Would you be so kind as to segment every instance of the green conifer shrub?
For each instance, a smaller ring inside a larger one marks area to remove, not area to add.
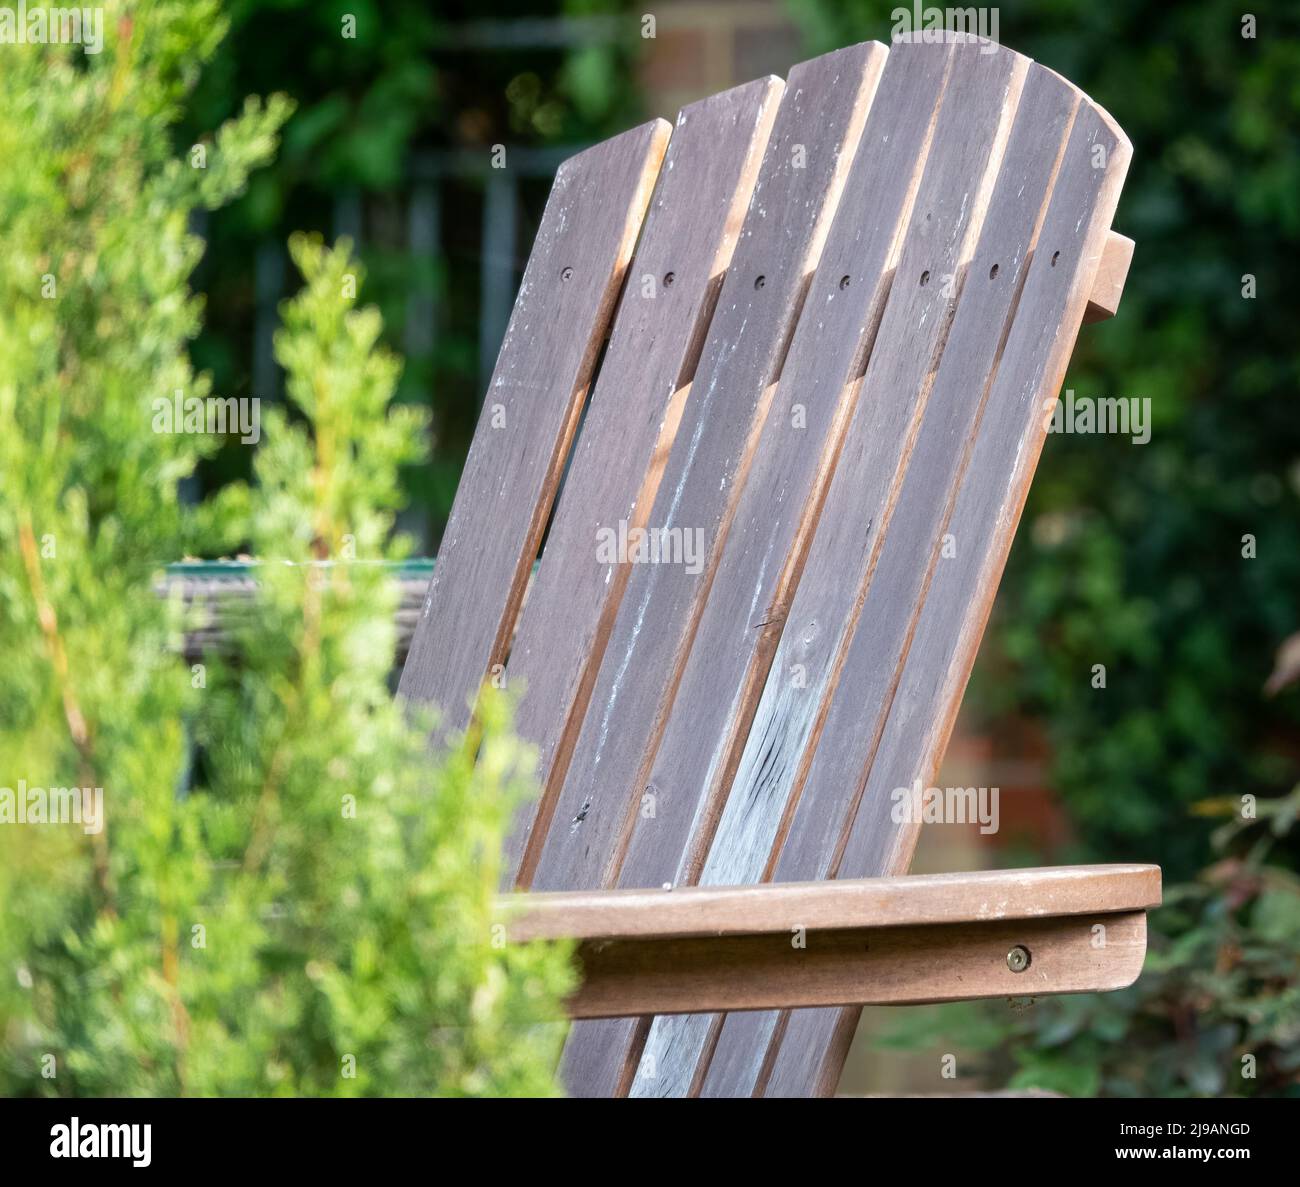
[[[400,466],[420,459],[425,423],[416,410],[391,404],[400,362],[379,345],[380,316],[355,304],[362,279],[347,250],[297,236],[290,247],[306,285],[284,308],[276,355],[287,373],[287,406],[259,408],[254,480],[187,507],[177,488],[222,438],[169,421],[161,409],[214,396],[187,356],[203,314],[188,285],[203,245],[189,230],[192,212],[229,202],[273,152],[290,104],[255,100],[204,144],[178,149],[171,138],[182,100],[223,32],[213,0],[109,3],[101,54],[70,46],[7,46],[0,108],[0,530],[0,1094],[551,1094],[562,1027],[551,1023],[573,974],[560,947],[505,945],[492,914],[503,833],[528,784],[529,754],[510,736],[507,704],[488,699],[470,736],[439,758],[425,753],[426,722],[408,716],[386,686],[395,646],[393,586],[386,565],[403,554],[391,533]],[[241,547],[259,557],[260,598],[225,654],[186,664],[179,645],[191,610],[155,592],[163,565],[188,553],[220,554]],[[16,821],[20,795],[57,788],[102,789],[102,826]]]

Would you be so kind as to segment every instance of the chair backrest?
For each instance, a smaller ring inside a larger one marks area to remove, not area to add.
[[[685,108],[672,128],[658,120],[590,149],[562,166],[533,247],[401,682],[403,695],[440,704],[446,729],[463,728],[484,679],[523,688],[516,726],[538,749],[542,794],[511,842],[511,878],[535,889],[803,880],[906,872],[919,823],[898,817],[896,790],[933,781],[958,709],[1109,232],[1131,148],[1109,116],[1054,72],[986,41],[851,46]],[[564,1076],[574,1092],[789,1094],[833,1091],[858,1011],[821,1010],[576,1023],[566,1048]]]

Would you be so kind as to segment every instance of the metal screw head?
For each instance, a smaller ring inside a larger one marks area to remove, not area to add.
[[[1031,960],[1030,952],[1024,946],[1018,945],[1011,948],[1007,956],[1007,966],[1014,973],[1021,973],[1029,967]]]
[[[560,276],[563,281],[567,281],[571,279],[573,274],[573,270],[572,267],[566,267],[562,269]]]

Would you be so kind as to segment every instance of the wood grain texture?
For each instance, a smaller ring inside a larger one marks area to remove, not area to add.
[[[843,825],[846,832],[836,876],[854,877],[902,872],[909,865],[920,823],[893,823],[889,814],[892,789],[932,783],[948,741],[1045,436],[1047,419],[1062,380],[1093,284],[1131,152],[1127,141],[1103,111],[1083,102],[1075,118],[1028,268],[1023,288],[947,525],[956,553],[935,563],[878,739],[836,702],[822,734],[809,780],[846,780],[862,788],[861,807]],[[777,1094],[832,1090],[844,1034],[856,1020],[852,1011],[820,1017],[792,1013],[779,1049],[771,1059],[766,1091]]]
[[[524,686],[515,724],[519,736],[539,749],[539,784],[550,792],[521,812],[507,850],[507,880],[515,880],[529,835],[535,830],[543,837],[549,824],[572,726],[580,721],[586,689],[603,653],[604,639],[630,567],[598,552],[599,534],[643,529],[659,476],[651,462],[670,445],[684,387],[688,385],[752,192],[785,83],[769,76],[683,108],[677,119],[600,370],[507,663],[507,682]]]
[[[816,266],[875,91],[887,51],[871,42],[836,52],[797,66],[790,77],[737,248],[719,302],[651,518],[653,525],[719,532],[734,485],[747,462],[748,442],[760,424],[812,271]],[[633,571],[592,703],[614,723],[590,709],[564,789],[564,803],[547,838],[543,864],[532,883],[539,886],[596,886],[609,881],[642,782],[624,766],[639,761],[638,744],[652,734],[663,665],[671,665],[683,625],[678,618],[697,596],[701,576],[668,566],[639,566]],[[634,1036],[631,1023],[573,1028],[565,1054],[565,1080],[573,1092],[612,1092],[622,1078]],[[631,708],[619,700],[626,679],[636,679],[640,695]],[[613,738],[620,757],[602,756],[602,738]]]
[[[715,886],[760,879],[770,862],[774,843],[819,720],[833,692],[846,639],[853,637],[863,597],[897,503],[897,487],[912,461],[919,424],[925,418],[939,364],[948,360],[949,331],[964,288],[968,257],[982,225],[1027,63],[1011,53],[983,54],[976,46],[961,46],[957,54],[882,323],[780,641],[701,880]],[[997,344],[996,322],[983,302],[969,322],[978,331],[968,345],[985,350],[966,352],[959,362],[964,389],[945,388],[932,421],[944,422],[978,405],[969,393],[981,391]],[[1008,254],[1024,256],[1037,207],[1032,201],[1017,238],[1006,244]],[[943,482],[947,468],[942,453],[920,479],[930,486]],[[1045,158],[1044,182],[1057,152],[1054,145],[1036,151]],[[874,617],[868,620],[872,638],[882,633]],[[834,843],[823,854],[830,863]]]
[[[774,394],[712,573],[712,580],[646,782],[637,780],[636,793],[649,788],[656,799],[653,819],[637,814],[619,877],[619,885],[686,883],[695,880],[716,814],[728,764],[744,733],[801,559],[801,550],[880,322],[902,229],[906,225],[952,55],[951,46],[910,46],[905,53],[889,53],[822,255],[816,268]],[[641,672],[674,662],[671,654],[656,657],[648,639],[642,649]],[[673,1081],[662,1058],[655,1057],[661,1084]],[[635,1055],[619,1050],[607,1058],[616,1067]],[[631,1085],[634,1093],[648,1086],[644,1077]]]
[[[743,489],[647,783],[657,798],[655,817],[637,819],[618,879],[625,887],[696,881],[765,671],[782,626],[804,546],[868,352],[875,337],[896,262],[896,246],[921,169],[950,58],[948,47],[928,47],[929,53],[891,54],[822,263],[813,279],[811,300],[796,330],[774,402]]]
[[[802,930],[759,934],[586,942],[577,947],[583,982],[565,1005],[575,1019],[622,1017],[653,1011],[661,1016],[704,1008],[733,1011],[767,1010],[776,1005],[812,1008],[851,1004],[903,1005],[999,997],[1106,991],[1130,986],[1141,971],[1146,949],[1146,913],[1137,911],[999,921],[860,929]],[[1029,964],[1021,973],[1010,970],[1007,954],[1016,946],[1028,952]],[[642,1080],[654,1080],[653,1067],[642,1069]]]
[[[582,404],[671,131],[666,121],[655,120],[576,155],[560,167],[542,218],[462,476],[417,630],[399,685],[399,693],[411,702],[432,702],[440,708],[440,735],[466,726],[475,696],[494,665],[502,663]]]
[[[906,870],[920,825],[893,820],[894,789],[932,782],[948,741],[1080,323],[1117,306],[1133,246],[1108,230],[1131,150],[1112,119],[1059,77],[1007,51],[978,45],[904,45],[845,49],[793,71],[737,238],[746,180],[759,156],[761,115],[738,165],[725,126],[708,150],[682,148],[660,183],[662,233],[652,212],[634,270],[657,277],[657,306],[628,290],[510,662],[510,679],[527,678],[524,730],[541,744],[547,787],[536,829],[519,832],[520,884],[546,889],[623,886],[625,891],[539,897],[518,927],[570,928],[591,977],[572,1005],[580,1018],[567,1043],[562,1076],[575,1094],[799,1095],[834,1091],[860,1003],[974,996],[1005,981],[986,944],[1011,927],[1062,954],[1049,983],[1109,988],[1121,961],[1088,957],[1074,928],[1086,917],[1145,923],[1126,895],[1150,898],[1150,871],[1121,875],[1099,908],[1069,880],[981,901],[996,922],[968,923],[975,883],[909,887],[896,899],[878,876]],[[404,696],[441,702],[450,728],[464,724],[483,676],[506,659],[526,584],[657,166],[666,128],[660,121],[590,151],[608,154],[555,187],[493,381],[506,420],[493,428],[490,392],[453,515],[402,685]],[[702,566],[595,564],[594,532],[619,520],[665,532],[700,533]],[[810,926],[818,945],[792,950],[779,930]],[[1061,919],[1030,915],[1035,902],[1087,911]],[[689,164],[696,182],[671,179]]]
[[[871,484],[870,469],[840,464],[763,700],[778,723],[794,703],[800,731],[792,744],[803,748],[796,769],[806,776],[781,789],[788,832],[781,840],[772,878],[833,877],[843,846],[844,822],[856,809],[861,783],[824,774],[838,738],[868,751],[882,727],[901,661],[911,642],[916,610],[944,542],[948,515],[984,401],[1077,102],[1076,92],[1051,72],[1034,67],[1028,75],[976,246],[960,260],[965,278],[906,467],[877,514],[868,531],[855,514]],[[730,1020],[722,1027],[705,1091],[721,1094],[750,1092],[779,1018]],[[818,622],[844,624],[831,649],[815,650],[804,640]],[[883,406],[902,392],[891,385],[878,403],[867,441],[889,436]],[[843,579],[843,556],[863,556],[857,585]],[[796,664],[807,675],[803,688],[795,688],[789,674]],[[751,1053],[747,1067],[740,1052]]]
[[[619,881],[625,886],[690,881],[700,842],[707,843],[708,824],[699,818],[714,807],[708,791],[722,779],[728,736],[744,729],[739,706],[753,635],[778,632],[792,554],[812,520],[889,291],[901,228],[906,224],[952,55],[951,46],[932,44],[889,55],[845,189],[790,346],[773,403],[736,504],[700,626],[682,684],[701,717],[674,708],[663,747],[645,733],[637,751],[642,763],[663,756],[646,782],[656,799],[656,817],[636,820]],[[667,599],[659,608],[669,638],[676,638],[698,610]],[[659,1088],[674,1081],[665,1054],[653,1056],[658,1078],[640,1077],[631,1091]],[[706,481],[700,481],[702,503],[713,497]],[[671,689],[666,689],[660,712],[667,710]]]
[[[1161,874],[1158,866],[1114,864],[1033,868],[794,883],[770,883],[732,887],[688,886],[671,890],[603,890],[505,895],[498,899],[497,915],[507,923],[509,938],[516,942],[563,939],[594,941],[783,934],[795,926],[819,931],[1011,920],[1151,909],[1161,903]]]
[[[978,45],[958,45],[879,331],[795,594],[700,880],[718,886],[756,881],[765,877],[841,666],[844,640],[851,636],[883,534],[893,509],[900,476],[905,472],[964,284],[968,257],[982,227],[1027,68],[1027,60],[1007,51],[986,55]],[[652,1029],[648,1045],[661,1067],[670,1059],[684,1068],[678,1087],[685,1092],[685,1065],[707,1052],[712,1023],[677,1020]],[[761,1060],[766,1044],[749,1042],[755,1061]],[[661,1069],[657,1091],[671,1086]],[[979,371],[965,377],[978,390]]]
[[[915,620],[932,572],[942,561],[953,501],[966,473],[968,459],[1050,190],[1076,109],[1076,94],[1048,71],[1034,69],[1028,78],[979,237],[962,266],[966,277],[916,430],[912,448],[872,532],[854,539],[851,516],[871,482],[869,469],[840,466],[790,621],[795,629],[793,656],[805,656],[796,633],[811,620],[845,621],[839,653],[810,663],[809,687],[818,687],[822,700],[814,712],[822,726],[815,753],[804,756],[810,770],[772,872],[776,881],[789,880],[800,867],[814,870],[810,877],[833,877],[843,847],[844,821],[853,815],[861,787],[854,779],[837,780],[829,773],[852,760],[837,754],[841,739],[858,756],[868,756],[892,697],[900,663],[913,644]],[[869,557],[858,589],[835,587],[839,557],[858,548]],[[872,417],[871,436],[878,432],[881,417]]]
[[[803,84],[792,81],[786,93],[803,95],[781,113],[730,274],[727,278],[649,521],[656,529],[702,534],[707,561],[699,573],[683,565],[649,564],[633,566],[560,797],[556,826],[549,831],[531,884],[538,889],[602,885],[611,880],[620,840],[642,795],[641,769],[658,730],[708,586],[738,482],[743,478],[804,292],[806,276],[822,239],[808,213],[832,213],[827,191],[837,194],[844,134],[858,103],[850,103],[839,121],[831,121],[831,96],[823,91],[825,103],[815,105]],[[808,167],[792,168],[793,143],[805,144]]]

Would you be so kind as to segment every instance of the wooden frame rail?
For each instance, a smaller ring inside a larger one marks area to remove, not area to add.
[[[1134,252],[1135,244],[1133,240],[1112,230],[1108,235],[1094,280],[1084,318],[1084,324],[1090,324],[1113,317],[1117,313]]]
[[[1148,865],[1097,865],[720,888],[690,887],[671,890],[623,890],[503,896],[498,905],[512,941],[573,939],[583,980],[566,1005],[571,1018],[588,1018],[864,1004],[899,1004],[1111,990],[1130,985],[1141,971],[1146,947],[1146,911],[1161,903],[1160,868]]]

